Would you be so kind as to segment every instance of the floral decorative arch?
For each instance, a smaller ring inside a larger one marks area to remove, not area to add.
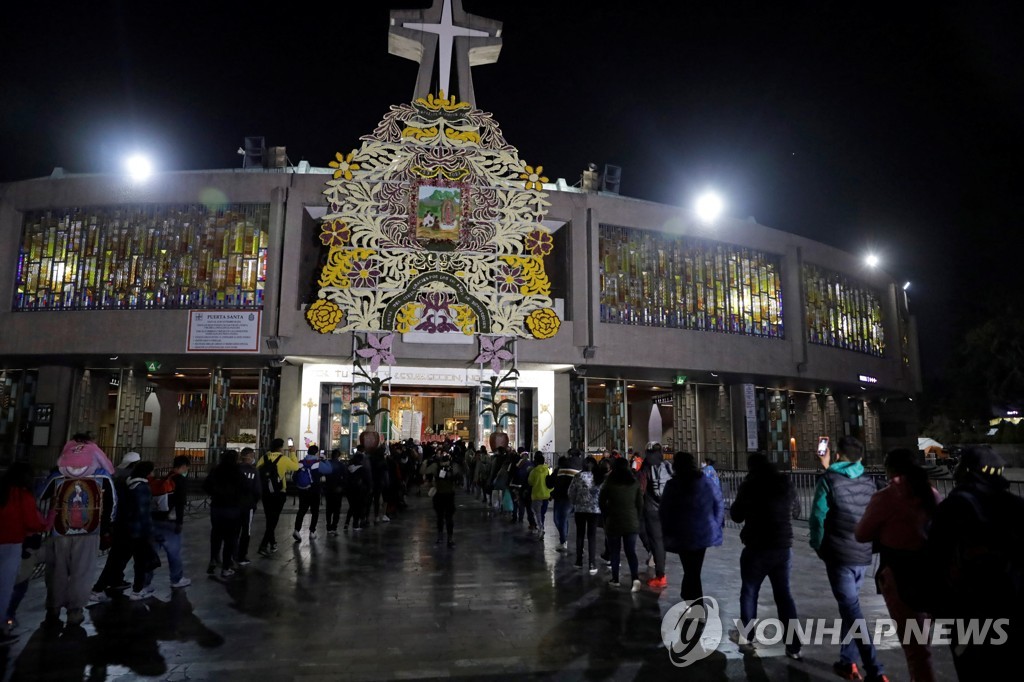
[[[410,331],[480,333],[543,339],[555,336],[561,323],[553,307],[543,258],[553,250],[552,237],[541,223],[549,205],[543,190],[543,168],[526,165],[504,139],[493,116],[442,94],[392,108],[372,134],[364,137],[360,149],[338,155],[330,164],[335,170],[324,191],[329,209],[322,221],[320,240],[330,250],[318,281],[318,298],[307,310],[307,319],[316,332],[329,333],[352,331]]]

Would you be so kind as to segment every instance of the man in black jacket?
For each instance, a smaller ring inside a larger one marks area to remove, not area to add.
[[[741,581],[740,610],[740,630],[737,642],[745,653],[752,645],[748,637],[756,625],[758,594],[765,577],[769,579],[780,620],[794,624],[798,616],[790,588],[793,537],[792,512],[797,500],[791,482],[762,454],[752,454],[748,459],[748,475],[741,484],[730,510],[732,521],[745,524],[740,534],[744,546],[740,559]],[[794,640],[786,643],[786,655],[800,661],[801,642]]]
[[[857,664],[858,655],[864,666],[868,682],[887,682],[859,602],[859,592],[872,557],[871,543],[859,543],[853,534],[876,488],[871,478],[864,475],[862,444],[855,438],[845,436],[839,439],[836,461],[829,466],[831,452],[827,449],[822,464],[828,468],[817,481],[809,523],[810,531],[810,544],[824,562],[828,579],[837,603],[841,619],[840,636],[844,643],[840,648],[840,660],[833,665],[834,673],[845,679],[862,679]]]

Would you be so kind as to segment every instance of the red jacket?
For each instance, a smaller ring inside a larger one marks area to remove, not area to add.
[[[48,530],[50,525],[37,509],[35,497],[30,492],[22,488],[13,487],[10,491],[6,506],[0,507],[0,544],[20,544],[31,534],[44,532]]]

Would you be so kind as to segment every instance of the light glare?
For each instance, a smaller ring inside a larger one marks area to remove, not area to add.
[[[879,263],[879,258],[874,254],[868,254],[865,259],[867,265],[872,268],[876,267]]]
[[[698,218],[703,222],[708,223],[712,223],[716,221],[722,213],[724,208],[724,204],[721,198],[715,192],[707,192],[698,197],[695,207]]]
[[[136,154],[127,158],[125,162],[125,166],[129,174],[134,180],[139,181],[147,179],[152,173],[152,164],[148,158],[140,154]]]
[[[905,282],[902,288],[905,291],[909,289],[911,285],[912,284],[908,281],[909,282]]]

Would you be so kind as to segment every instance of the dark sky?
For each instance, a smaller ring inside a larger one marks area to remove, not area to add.
[[[622,166],[622,194],[674,204],[688,203],[694,190],[712,184],[726,196],[730,213],[859,253],[875,249],[894,278],[911,281],[911,308],[919,320],[925,376],[938,376],[964,327],[1020,291],[1021,154],[1024,150],[1022,12],[1011,3],[923,3],[625,2],[603,10],[594,2],[463,2],[468,11],[505,22],[500,62],[473,70],[478,106],[494,114],[527,163],[544,165],[546,175],[576,181],[587,162]],[[371,131],[390,105],[410,100],[418,66],[387,53],[388,10],[429,6],[429,2],[276,3],[272,11],[257,10],[257,3],[18,3],[6,11],[0,70],[0,182],[46,175],[57,165],[71,172],[115,172],[126,150],[149,149],[163,170],[223,168],[240,165],[235,151],[247,135],[264,135],[270,145],[286,145],[290,159],[321,166]]]

